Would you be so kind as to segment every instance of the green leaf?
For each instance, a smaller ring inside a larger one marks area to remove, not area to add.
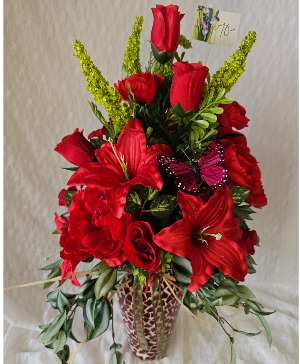
[[[218,287],[215,292],[214,296],[212,297],[217,298],[223,297],[227,296],[230,296],[234,294],[233,290],[229,288],[223,287]]]
[[[83,311],[83,316],[85,323],[93,328],[95,328],[94,323],[94,317],[96,304],[96,300],[93,296],[86,301]]]
[[[193,121],[199,126],[200,126],[200,127],[205,129],[209,127],[209,123],[205,120],[197,120]]]
[[[215,101],[217,101],[221,99],[222,99],[222,98],[225,94],[225,89],[223,88],[222,90],[221,88],[217,95]],[[214,94],[214,91],[213,90],[209,91],[213,94]]]
[[[231,359],[230,364],[236,364],[236,354],[234,348],[234,340],[231,336],[230,338],[231,352]]]
[[[183,109],[179,103],[176,103],[175,107],[173,109],[174,113],[182,119],[188,116],[192,115],[193,111],[187,111],[187,112],[183,110]]]
[[[118,343],[114,343],[110,346],[110,350],[114,349],[117,350],[123,347],[122,346],[122,345]]]
[[[63,260],[61,259],[57,260],[57,261],[46,266],[38,269],[42,270],[52,270],[56,268],[60,267]]]
[[[240,300],[241,302],[241,298],[233,294],[233,295],[222,296],[222,305],[233,306],[235,306]]]
[[[242,220],[253,220],[251,216],[249,215],[255,213],[255,211],[250,207],[251,206],[246,204],[244,205],[238,205],[240,206],[234,205],[234,215],[238,217]]]
[[[52,342],[51,341],[55,334],[56,335],[63,325],[66,319],[67,315],[65,311],[55,317],[51,324],[45,332],[41,342],[45,344]]]
[[[94,329],[89,326],[85,324],[85,328],[87,332],[87,339],[88,341],[93,339],[99,336],[104,333],[107,329],[109,325],[110,317],[110,305],[107,300],[104,300],[104,301],[97,304],[95,310]]]
[[[172,57],[173,55],[168,53],[165,51],[163,51],[159,52],[151,42],[151,47],[154,58],[160,63],[163,64],[167,63]]]
[[[62,168],[62,169],[70,171],[76,171],[80,168],[78,167],[69,167],[67,168]]]
[[[99,275],[107,269],[111,268],[110,267],[106,262],[102,261],[100,262],[91,269],[91,273],[98,274],[99,274]]]
[[[250,191],[251,190],[243,187],[237,186],[231,186],[230,188],[232,196],[233,199],[235,204],[239,205],[244,202],[248,195]]]
[[[124,359],[123,361],[123,357],[121,353],[122,352],[116,351],[112,354],[112,356],[110,360],[109,364],[125,364]]]
[[[262,324],[265,330],[267,336],[267,340],[270,347],[271,347],[272,343],[272,334],[269,326],[265,318],[262,316],[258,314],[255,315],[258,317]]]
[[[57,355],[61,362],[61,364],[67,364],[68,358],[69,360],[70,353],[69,346],[67,345],[65,345],[61,351],[57,352]]]
[[[94,296],[94,287],[96,280],[97,279],[90,279],[86,281],[80,286],[80,287],[78,291],[78,298],[81,300],[86,300]]]
[[[217,121],[217,117],[213,114],[211,113],[201,112],[200,115],[206,120],[210,122],[215,122]]]
[[[67,207],[69,207],[72,201],[72,196],[78,191],[66,190],[64,194],[65,194],[65,199]]]
[[[216,114],[222,114],[224,110],[223,108],[219,107],[213,107],[215,108],[210,108],[207,110],[209,113]]]
[[[255,296],[253,292],[247,287],[244,285],[237,285],[237,288],[240,294],[241,293],[243,296],[244,297],[248,299],[251,298],[255,298]]]
[[[56,267],[58,268],[55,268],[49,273],[47,277],[49,278],[47,279],[49,279],[60,276],[61,275],[61,271],[60,267]],[[56,282],[54,281],[52,282],[48,282],[44,283],[43,287],[44,289],[48,288]]]
[[[117,282],[120,282],[128,273],[128,271],[118,270],[117,271]]]
[[[190,279],[192,272],[191,264],[189,260],[185,258],[174,256],[172,260],[174,275],[175,273],[176,280],[180,285],[185,286],[187,287],[190,283]]]
[[[127,195],[126,200],[125,211],[130,213],[133,214],[137,212],[141,207],[142,202],[140,197],[138,193],[136,191],[132,190],[131,189]]]
[[[106,295],[113,289],[116,283],[117,279],[117,272],[115,268],[111,268],[106,270],[100,275],[95,284],[94,293],[95,291],[95,296],[97,300]]]
[[[152,202],[151,201],[150,208],[151,212],[155,217],[162,218],[169,216],[175,208],[177,204],[177,200],[175,196],[169,195],[163,195],[159,196],[156,196]]]
[[[153,188],[148,188],[141,185],[139,185],[139,188],[142,199],[151,201],[159,192],[159,191]]]
[[[225,98],[221,100],[220,99],[219,104],[231,104],[234,100],[230,98]]]
[[[56,353],[56,354],[63,349],[64,345],[66,344],[67,338],[67,337],[64,331],[60,330],[57,335],[57,339],[54,341],[53,345],[54,353]]]
[[[56,290],[49,293],[48,292],[47,298],[53,308],[57,309],[61,312],[63,312],[66,307],[70,307],[71,305],[70,301],[68,299],[60,290]]]

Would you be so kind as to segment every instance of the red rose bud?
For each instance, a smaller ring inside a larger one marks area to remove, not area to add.
[[[115,89],[121,94],[122,100],[127,101],[131,98],[129,92],[131,91],[135,100],[135,101],[143,103],[150,104],[154,98],[157,90],[161,85],[164,80],[163,76],[157,75],[153,76],[150,72],[141,73],[135,74],[121,81],[118,81],[118,84],[114,84]]]
[[[224,150],[224,161],[223,165],[228,171],[228,177],[229,181],[238,186],[244,187],[250,190],[249,194],[245,201],[256,208],[260,208],[267,205],[267,199],[265,195],[261,180],[261,173],[256,160],[250,153],[249,147],[241,144],[236,144],[231,140],[223,138],[222,143]]]
[[[238,245],[239,245],[244,256],[252,255],[255,253],[255,249],[254,246],[258,244],[259,238],[258,240],[258,236],[255,230],[247,230],[243,231],[242,239],[238,241]]]
[[[73,134],[68,135],[64,137],[60,143],[56,146],[54,150],[60,154],[68,161],[73,164],[77,166],[81,166],[85,164],[90,162],[94,156],[95,150],[93,146],[83,135],[83,131],[79,132],[78,127]]]
[[[138,221],[132,223],[128,225],[124,245],[124,252],[126,257],[132,265],[138,266],[151,273],[155,271],[160,265],[160,249],[154,242],[154,236],[151,227],[147,222]]]
[[[159,62],[164,63],[168,61],[176,50],[178,46],[180,38],[180,22],[184,15],[185,14],[180,14],[179,9],[177,5],[170,5],[166,6],[160,5],[156,5],[156,8],[152,8],[154,20],[151,33],[151,41],[153,53],[155,57]]]
[[[170,100],[171,104],[174,109],[178,108],[178,104],[181,109],[185,112],[194,111],[198,108],[201,98],[205,82],[206,77],[208,72],[208,68],[200,64],[192,63],[176,62],[173,66],[174,77],[171,85],[170,94]]]
[[[239,130],[243,128],[248,126],[249,119],[245,116],[246,114],[246,110],[240,105],[235,101],[234,101],[230,104],[218,105],[224,109],[222,114],[218,115],[218,121],[221,126],[226,127],[233,127]]]

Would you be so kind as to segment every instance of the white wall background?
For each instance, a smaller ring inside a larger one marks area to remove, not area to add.
[[[58,142],[77,127],[85,130],[86,135],[99,126],[86,101],[92,99],[86,90],[85,81],[77,61],[72,55],[72,40],[76,38],[82,41],[94,62],[111,84],[120,78],[125,42],[130,33],[136,15],[145,15],[144,30],[142,36],[142,58],[144,65],[148,58],[152,14],[150,9],[157,1],[117,0],[5,0],[4,5],[5,30],[4,84],[5,126],[4,151],[5,183],[4,216],[5,220],[4,285],[8,286],[41,279],[42,273],[36,269],[43,265],[43,257],[59,250],[57,236],[52,236],[54,211],[59,211],[56,194],[64,187],[70,172],[60,169],[67,164],[52,150]],[[297,230],[298,170],[297,144],[298,140],[298,90],[297,86],[298,74],[298,0],[276,1],[243,0],[217,1],[174,1],[186,15],[182,21],[182,33],[190,37],[197,5],[201,4],[242,14],[238,43],[251,28],[258,32],[257,41],[248,59],[247,70],[230,94],[247,109],[247,115],[251,121],[246,132],[252,153],[258,159],[269,204],[256,215],[252,227],[258,231],[261,239],[261,248],[256,248],[257,274],[248,278],[246,282],[254,291],[267,308],[276,309],[277,313],[269,318],[274,337],[274,347],[269,350],[264,335],[252,338],[236,337],[238,363],[253,364],[296,363],[298,356],[298,260]],[[46,292],[38,287],[21,289],[5,294],[5,363],[59,363],[51,352],[38,343],[38,324],[49,319],[53,315],[46,302]],[[225,336],[214,322],[206,318],[203,324],[192,319],[182,311],[170,347],[169,358],[162,360],[163,364],[229,363],[229,346]],[[87,344],[76,358],[75,363],[108,363],[111,339],[108,332],[96,342]],[[207,63],[213,73],[234,50],[237,46],[212,46]],[[209,45],[193,40],[193,50],[188,52],[189,62],[206,58]],[[123,350],[127,364],[140,362],[131,356],[121,323],[116,338],[124,343]],[[240,313],[230,313],[233,322],[255,331],[259,325],[255,322],[248,324]],[[170,1],[160,0],[166,6]],[[118,310],[116,319],[120,321]]]

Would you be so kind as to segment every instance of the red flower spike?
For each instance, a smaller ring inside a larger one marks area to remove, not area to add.
[[[94,162],[86,164],[73,174],[68,182],[68,186],[76,186],[85,185],[89,187],[98,187],[105,191],[107,202],[116,217],[121,217],[126,201],[126,196],[131,186],[138,184],[160,190],[163,184],[159,171],[157,167],[158,163],[156,159],[157,155],[172,155],[171,148],[163,144],[159,144],[148,147],[146,145],[146,138],[141,124],[138,119],[134,119],[127,124],[121,133],[116,144],[104,143],[99,150],[96,151],[96,156],[99,162]]]
[[[177,197],[179,205],[183,213],[183,219],[164,229],[155,236],[155,240],[156,244],[167,251],[182,257],[190,258],[193,272],[191,278],[191,283],[188,287],[190,291],[194,291],[198,289],[207,282],[215,267],[221,270],[225,274],[242,282],[247,272],[247,266],[243,255],[236,241],[240,239],[242,235],[237,218],[233,218],[233,202],[230,190],[227,185],[222,185],[206,203],[199,197],[187,195],[179,191]]]

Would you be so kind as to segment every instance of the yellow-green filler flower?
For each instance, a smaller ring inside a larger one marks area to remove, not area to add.
[[[144,19],[143,16],[137,16],[130,37],[126,40],[127,47],[124,52],[124,56],[123,67],[124,72],[130,75],[142,72],[142,67],[140,61],[140,36]]]
[[[93,95],[95,100],[98,104],[102,104],[110,117],[114,125],[115,133],[121,130],[131,118],[130,112],[128,106],[121,102],[121,96],[114,88],[110,86],[108,82],[94,64],[91,60],[84,47],[78,39],[73,42],[73,47],[75,51],[74,55],[79,61],[81,65],[81,69],[86,79],[88,91]]]

